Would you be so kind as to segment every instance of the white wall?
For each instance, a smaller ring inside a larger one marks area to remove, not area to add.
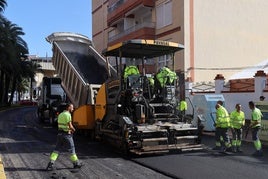
[[[228,70],[224,70],[224,68],[232,68],[253,66],[267,59],[268,55],[267,51],[268,37],[268,24],[265,17],[268,17],[268,0],[194,0],[194,54],[195,68],[204,68],[204,70],[198,69],[195,70],[195,82],[210,81],[218,74],[223,74],[227,80],[234,74],[239,72],[239,69]],[[186,49],[188,54],[190,49]],[[185,22],[188,22],[186,18]],[[187,37],[187,31],[185,31]],[[217,67],[220,70],[216,70]]]

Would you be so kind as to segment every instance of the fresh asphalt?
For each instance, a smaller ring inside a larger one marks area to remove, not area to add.
[[[266,146],[264,146],[264,157],[254,157],[250,155],[254,152],[254,148],[249,136],[247,141],[243,141],[242,146],[243,153],[235,153],[223,154],[216,151],[209,150],[205,150],[194,152],[171,153],[163,155],[137,156],[132,156],[126,157],[119,154],[109,146],[98,142],[93,142],[84,136],[76,135],[75,140],[78,156],[85,165],[80,171],[75,173],[71,169],[71,165],[67,154],[63,153],[60,157],[56,164],[57,170],[52,172],[45,171],[49,156],[49,154],[53,149],[55,142],[56,130],[49,125],[40,123],[36,117],[36,109],[33,107],[29,107],[10,111],[0,112],[0,152],[7,178],[89,178],[135,178],[139,179],[172,178],[195,179],[207,179],[211,178],[224,179],[228,178],[241,179],[253,178],[266,179],[268,175],[267,169],[268,165],[268,151]],[[202,143],[205,147],[212,148],[215,142],[213,133],[207,133],[203,137]]]

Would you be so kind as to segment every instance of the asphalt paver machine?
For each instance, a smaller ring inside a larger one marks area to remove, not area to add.
[[[116,62],[117,76],[113,78],[109,78],[100,88],[96,97],[95,110],[96,132],[96,136],[106,140],[125,151],[131,152],[137,154],[144,154],[168,152],[172,150],[179,150],[183,151],[190,150],[199,150],[203,148],[200,142],[199,123],[192,120],[185,121],[176,114],[176,93],[177,85],[182,83],[178,83],[176,76],[162,76],[164,78],[164,85],[160,83],[155,74],[148,75],[146,67],[146,60],[155,60],[153,64],[157,64],[157,57],[168,56],[172,58],[174,65],[174,53],[180,50],[183,50],[183,46],[177,43],[165,41],[136,39],[119,43],[112,46],[103,51],[103,55],[110,58],[114,58]],[[131,73],[126,74],[125,70],[129,64],[138,68],[140,73]],[[149,83],[152,76],[154,80],[153,84]],[[123,66],[123,61],[128,64]]]

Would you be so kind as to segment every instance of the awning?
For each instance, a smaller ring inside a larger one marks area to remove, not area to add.
[[[136,40],[131,40],[123,42],[121,42],[111,46],[104,50],[102,54],[105,56],[125,57],[126,58],[150,58],[162,56],[168,54],[174,53],[180,50],[184,49],[184,46],[180,44],[172,42],[166,41],[157,40],[153,40],[135,39]]]

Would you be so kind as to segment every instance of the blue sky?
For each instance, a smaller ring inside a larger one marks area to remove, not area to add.
[[[39,57],[52,56],[52,46],[44,39],[49,35],[54,32],[72,32],[77,33],[88,36],[92,40],[92,35],[91,0],[46,0],[42,1],[38,0],[7,0],[7,6],[4,12],[4,16],[14,24],[22,28],[25,35],[21,37],[27,42],[29,50],[29,55],[38,55]]]

